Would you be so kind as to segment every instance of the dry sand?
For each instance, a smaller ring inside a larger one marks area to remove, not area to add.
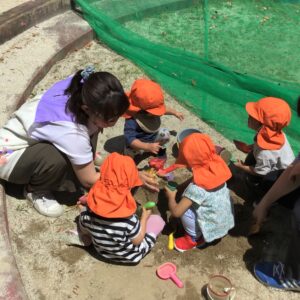
[[[155,248],[138,266],[128,267],[106,264],[98,260],[83,249],[65,245],[61,238],[61,232],[74,226],[73,220],[77,213],[75,200],[65,194],[60,194],[66,204],[64,216],[55,219],[47,218],[38,214],[26,200],[8,196],[8,212],[13,248],[25,287],[30,299],[64,300],[69,299],[175,299],[203,299],[202,290],[212,274],[224,274],[231,279],[237,290],[236,299],[299,299],[299,294],[276,291],[269,289],[258,283],[251,273],[252,264],[266,254],[270,258],[282,255],[286,239],[285,231],[288,225],[288,212],[275,208],[272,212],[271,217],[260,236],[249,239],[245,236],[249,225],[251,206],[233,194],[236,217],[236,228],[218,243],[203,250],[192,250],[182,254],[167,249],[167,235],[160,236]],[[81,50],[73,53],[53,67],[47,76],[38,85],[32,95],[39,93],[49,87],[52,83],[65,77],[88,64],[94,64],[97,69],[111,72],[118,77],[127,90],[135,79],[145,75],[135,65],[95,42]],[[177,132],[184,128],[198,128],[211,135],[215,143],[220,144],[232,151],[237,159],[244,156],[235,150],[233,144],[209,127],[198,118],[181,106],[167,94],[166,103],[185,114],[185,119],[182,123],[170,116],[163,117],[163,125]],[[123,120],[120,120],[114,128],[107,129],[99,138],[98,149],[102,154],[122,149]],[[177,273],[185,285],[183,289],[177,288],[173,282],[158,279],[155,273],[157,267],[168,260],[177,265]],[[163,195],[152,194],[142,189],[137,192],[136,198],[140,203],[149,200],[163,199]],[[186,172],[178,172],[175,179],[179,182],[187,176]],[[173,159],[171,146],[168,152],[169,163]],[[275,252],[268,251],[272,245]],[[171,141],[175,144],[175,135]]]
[[[26,0],[10,0],[6,1],[2,0],[1,2],[0,9],[0,13],[6,12],[7,11],[13,8],[14,8],[19,5],[23,4],[30,1]]]

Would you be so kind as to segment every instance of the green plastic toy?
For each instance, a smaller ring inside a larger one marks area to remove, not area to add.
[[[145,205],[144,203],[144,208],[146,209],[150,209],[156,206],[156,203],[152,201],[147,202]]]

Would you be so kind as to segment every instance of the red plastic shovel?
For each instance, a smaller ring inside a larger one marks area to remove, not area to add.
[[[174,164],[164,169],[160,169],[157,171],[157,175],[161,177],[164,176],[169,173],[179,168],[181,168],[185,167],[184,165],[180,164]]]
[[[176,267],[173,263],[169,262],[167,262],[158,267],[157,271],[156,272],[158,277],[164,280],[171,279],[172,279],[175,284],[180,288],[184,288],[182,287],[184,286],[181,280],[177,277],[176,272]]]
[[[252,149],[251,145],[247,145],[247,144],[241,141],[235,140],[233,140],[234,144],[235,144],[236,148],[244,153],[246,153],[246,154],[250,152]]]

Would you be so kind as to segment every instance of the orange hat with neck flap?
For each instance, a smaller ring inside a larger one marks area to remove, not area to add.
[[[88,194],[87,205],[97,215],[107,218],[117,218],[128,217],[134,214],[136,210],[136,202],[131,193],[132,188],[143,184],[139,177],[138,171],[132,158],[128,156],[124,156],[117,153],[111,153],[104,161],[101,167],[99,180],[93,185]]]
[[[256,102],[248,102],[246,105],[246,110],[249,115],[261,123],[262,123],[262,126],[258,132],[257,137],[257,145],[263,149],[270,150],[278,150],[284,145],[285,141],[285,137],[282,129],[290,123],[291,119],[291,111],[288,103],[283,100],[279,98],[269,97],[265,97]]]
[[[132,84],[131,91],[127,94],[130,104],[130,105],[127,111],[124,115],[125,119],[134,116],[137,112],[141,111],[145,111],[155,116],[161,116],[165,114],[166,108],[164,102],[164,97],[163,92],[159,84],[151,80],[147,79],[138,79]]]
[[[228,167],[221,157],[215,153],[215,147],[209,136],[205,134],[199,133],[193,133],[185,138],[182,142],[179,147],[179,155],[176,161],[179,164],[183,164],[192,169],[194,183],[205,189],[213,189],[223,184],[232,176],[230,171]]]

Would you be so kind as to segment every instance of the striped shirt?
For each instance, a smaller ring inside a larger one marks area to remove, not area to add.
[[[127,218],[107,218],[101,217],[88,210],[81,213],[80,216],[79,221],[82,227],[90,233],[94,247],[100,256],[107,260],[119,263],[138,263],[142,258],[148,254],[154,245],[156,240],[154,237],[146,233],[144,238],[140,245],[134,245],[131,240],[138,236],[140,229],[140,222],[138,218],[135,214]]]

